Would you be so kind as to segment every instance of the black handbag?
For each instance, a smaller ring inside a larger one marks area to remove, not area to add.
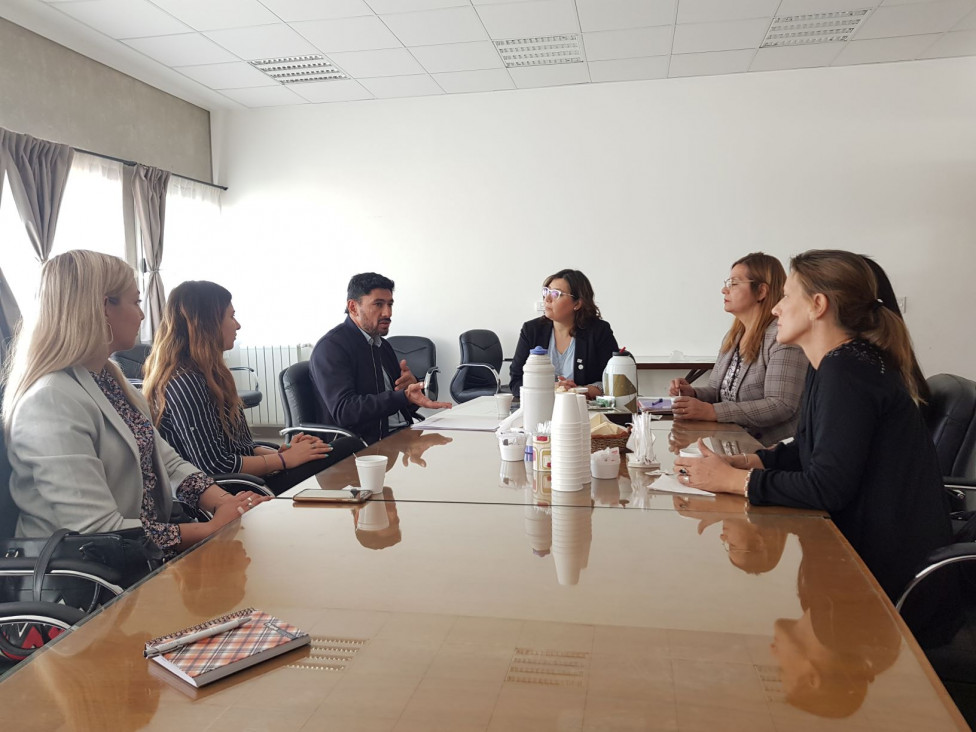
[[[0,569],[24,571],[24,575],[3,577],[0,587],[0,601],[58,602],[90,612],[117,594],[116,588],[126,589],[162,564],[162,552],[150,541],[141,527],[113,532],[85,534],[61,529],[48,538],[14,538],[0,539]],[[95,583],[76,575],[80,573],[99,576],[105,584]]]

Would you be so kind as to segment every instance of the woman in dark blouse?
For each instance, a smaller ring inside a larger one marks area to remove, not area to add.
[[[25,324],[16,342],[3,411],[12,471],[10,491],[20,511],[17,536],[44,537],[61,528],[82,532],[111,531],[140,527],[167,558],[203,539],[265,499],[252,493],[228,494],[191,464],[184,461],[153,430],[147,406],[108,357],[112,352],[133,348],[143,317],[134,272],[122,259],[94,252],[75,249],[53,258],[43,265],[36,321]],[[202,523],[171,523],[174,493],[177,499],[213,512],[213,521]]]
[[[546,278],[542,290],[545,311],[543,316],[523,324],[510,369],[510,385],[513,395],[519,396],[523,378],[523,369],[531,349],[537,346],[547,349],[559,383],[566,387],[587,386],[587,398],[592,399],[602,393],[603,372],[613,353],[619,350],[611,326],[601,318],[601,313],[595,302],[593,289],[587,277],[578,270],[564,269]]]
[[[796,441],[751,455],[723,459],[701,444],[703,459],[678,458],[675,463],[683,483],[706,490],[744,494],[754,504],[772,504],[827,511],[891,598],[896,598],[930,551],[952,541],[948,509],[934,447],[918,408],[910,338],[902,320],[885,307],[878,296],[876,278],[862,257],[845,251],[809,251],[794,258],[782,299],[773,312],[779,317],[778,341],[799,345],[810,360]]]
[[[191,461],[210,474],[240,472],[265,477],[268,486],[278,494],[309,476],[330,466],[363,443],[346,437],[336,441],[336,451],[317,437],[301,434],[278,450],[254,444],[233,378],[223,359],[223,352],[232,348],[239,328],[229,291],[217,284],[205,281],[187,281],[173,289],[169,297],[163,319],[147,362],[143,389],[160,433],[184,459]]]

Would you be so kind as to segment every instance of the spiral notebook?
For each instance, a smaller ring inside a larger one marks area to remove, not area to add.
[[[241,610],[171,634],[150,640],[146,645],[144,654],[191,685],[199,687],[309,643],[310,636],[295,626],[285,623],[270,614],[250,608]]]

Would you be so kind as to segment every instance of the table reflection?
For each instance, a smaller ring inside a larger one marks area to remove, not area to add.
[[[772,571],[780,561],[789,533],[797,537],[802,555],[798,571],[797,594],[803,614],[798,618],[775,619],[771,649],[778,663],[783,695],[789,704],[815,715],[831,718],[849,717],[862,706],[871,682],[896,662],[901,644],[900,634],[879,594],[863,592],[863,573],[841,545],[817,541],[817,524],[802,519],[770,521],[768,517],[750,515],[746,501],[724,502],[725,508],[742,515],[715,515],[716,503],[711,499],[675,496],[674,503],[679,514],[698,521],[698,533],[703,536],[713,524],[722,524],[718,538],[734,568],[754,575]]]
[[[450,444],[454,439],[439,433],[405,429],[398,433],[395,442],[389,439],[378,442],[356,454],[369,455],[384,455],[387,459],[387,472],[394,468],[399,460],[404,467],[415,465],[424,468],[428,467],[423,455],[431,448]],[[360,487],[354,459],[347,459],[326,470],[317,473],[314,477],[320,488],[327,489],[342,489],[350,486]]]
[[[209,551],[200,555],[199,561],[193,564],[185,562],[175,562],[171,564],[174,579],[185,607],[194,614],[207,618],[223,614],[239,607],[246,594],[247,569],[251,562],[241,540],[234,538],[241,529],[239,524],[230,529],[228,533],[213,541]],[[223,578],[219,584],[214,582],[215,577]]]
[[[361,504],[351,508],[356,538],[362,546],[370,549],[379,550],[398,544],[402,539],[399,517],[393,492],[390,487],[384,487],[382,493]]]

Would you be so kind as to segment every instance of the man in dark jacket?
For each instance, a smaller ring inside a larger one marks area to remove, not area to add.
[[[322,413],[329,422],[353,431],[368,442],[373,443],[397,430],[410,425],[418,408],[450,408],[450,403],[434,402],[423,393],[423,386],[410,371],[405,361],[398,362],[393,347],[382,337],[388,334],[392,316],[394,281],[375,273],[361,273],[352,277],[347,288],[347,319],[323,336],[314,347],[310,361],[310,371]]]

